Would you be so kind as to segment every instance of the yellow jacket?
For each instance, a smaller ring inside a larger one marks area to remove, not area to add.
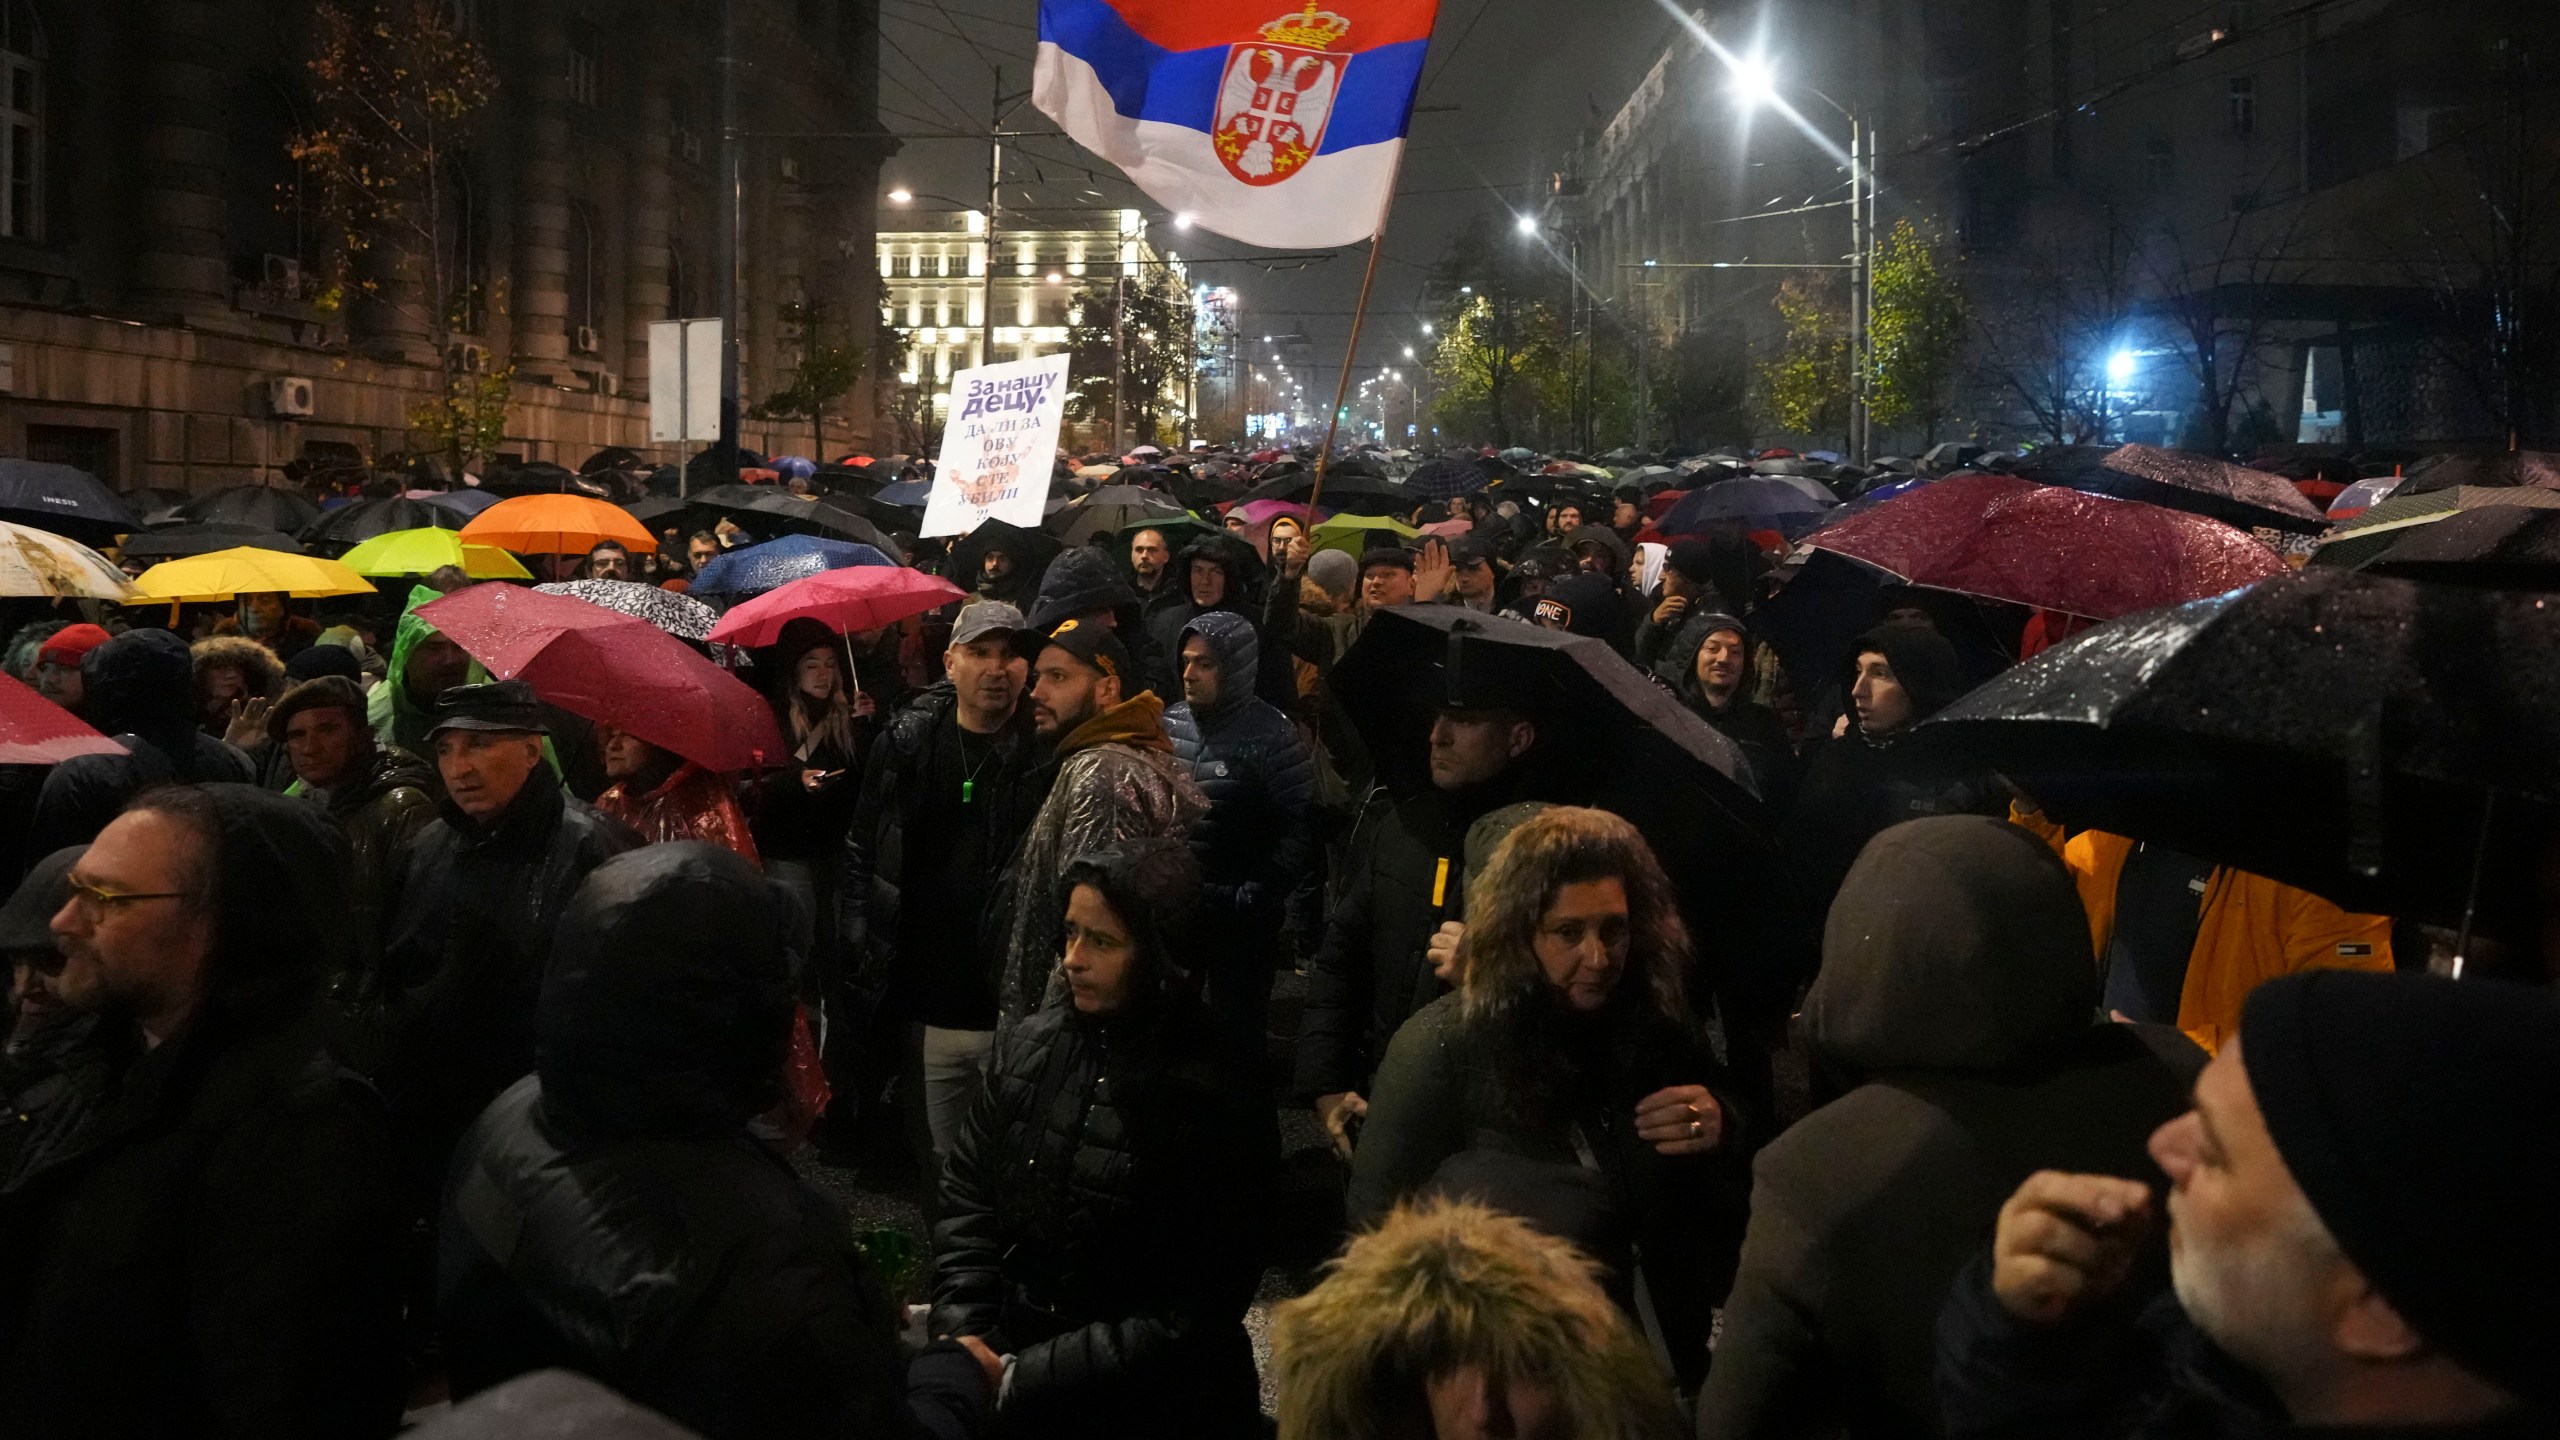
[[[2316,968],[2388,971],[2394,967],[2389,918],[2350,913],[2312,894],[2248,872],[2220,866],[2210,875],[2180,1002],[2176,1025],[2210,1053],[2238,1028],[2243,1002],[2258,984],[2281,975]],[[2094,953],[2103,959],[2113,936],[2118,881],[2135,842],[2127,837],[2093,830],[2071,835],[2042,814],[2028,815],[2013,808],[2010,819],[2053,845],[2072,872],[2091,925]]]

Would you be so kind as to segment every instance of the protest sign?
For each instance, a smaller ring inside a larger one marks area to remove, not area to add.
[[[1069,356],[1061,354],[958,371],[954,376],[942,447],[920,534],[929,537],[964,534],[986,519],[997,518],[1028,529],[1039,525],[1052,478],[1065,398]]]

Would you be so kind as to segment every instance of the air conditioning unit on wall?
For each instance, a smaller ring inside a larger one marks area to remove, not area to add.
[[[451,346],[448,351],[448,368],[459,374],[486,374],[489,369],[489,351],[485,345],[465,342]]]
[[[266,401],[269,414],[278,417],[308,417],[315,413],[315,385],[311,379],[302,377],[279,377],[268,380],[266,387]]]
[[[572,339],[574,352],[581,355],[597,355],[601,353],[602,339],[599,331],[593,327],[584,325],[573,328]]]

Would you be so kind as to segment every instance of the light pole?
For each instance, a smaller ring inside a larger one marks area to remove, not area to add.
[[[994,216],[990,210],[987,219],[986,255],[982,278],[982,309],[980,365],[992,363],[992,320],[995,302],[995,279]],[[902,187],[889,191],[886,198],[893,204],[904,207],[919,199],[936,201],[962,213],[978,213],[977,206],[945,196],[910,191]]]
[[[1849,306],[1853,371],[1851,391],[1851,446],[1855,462],[1865,465],[1872,448],[1871,391],[1873,364],[1872,335],[1876,184],[1874,169],[1875,141],[1873,126],[1864,122],[1860,114],[1811,86],[1796,86],[1840,115],[1849,124],[1848,164],[1850,179],[1852,293]],[[1757,52],[1737,57],[1716,47],[1732,72],[1736,96],[1746,108],[1766,106],[1781,109],[1802,123],[1780,97],[1775,66]]]

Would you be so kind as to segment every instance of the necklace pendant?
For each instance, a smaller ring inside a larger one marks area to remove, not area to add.
[[[972,802],[974,794],[974,779],[964,779],[961,798],[964,805]]]

